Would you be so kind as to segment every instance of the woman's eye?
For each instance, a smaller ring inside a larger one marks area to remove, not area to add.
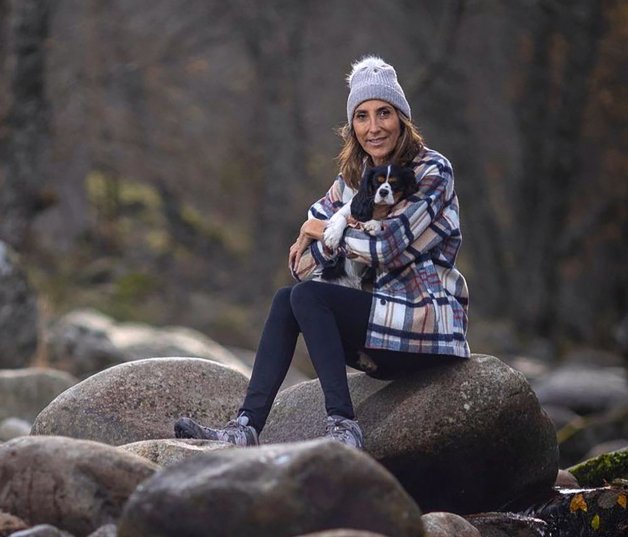
[[[388,117],[390,114],[390,110],[386,109],[380,111],[380,116],[383,117]]]

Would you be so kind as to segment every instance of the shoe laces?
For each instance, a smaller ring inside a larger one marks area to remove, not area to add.
[[[363,434],[357,422],[357,421],[342,417],[343,416],[328,416],[326,423],[326,436],[345,444],[360,449],[364,449]]]
[[[248,416],[241,415],[243,416],[239,416],[235,419],[228,421],[225,427],[226,430],[245,431],[248,426],[249,420]]]

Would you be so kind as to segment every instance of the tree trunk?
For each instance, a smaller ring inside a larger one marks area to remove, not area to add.
[[[533,57],[528,71],[525,92],[518,107],[523,151],[523,171],[516,210],[518,217],[516,221],[521,233],[517,242],[517,267],[512,314],[522,331],[551,337],[555,335],[558,321],[556,308],[557,304],[561,255],[557,246],[568,226],[567,215],[571,198],[579,177],[580,152],[582,148],[583,114],[589,95],[588,81],[595,65],[602,21],[601,9],[598,0],[580,0],[563,8],[561,3],[542,3],[540,17],[533,38]]]
[[[45,41],[47,37],[50,12],[49,0],[16,0],[10,3],[13,33],[13,50],[9,52],[14,58],[14,66],[10,76],[11,101],[2,146],[6,148],[3,156],[4,180],[0,194],[0,238],[10,244],[17,250],[24,250],[27,244],[32,218],[52,200],[46,200],[42,187],[45,179],[45,167],[47,143],[48,109],[45,92]]]
[[[254,232],[254,251],[251,256],[252,263],[250,280],[253,288],[247,290],[247,295],[263,295],[273,286],[280,267],[287,267],[288,249],[298,233],[301,221],[294,221],[290,208],[301,185],[307,183],[308,175],[305,164],[306,136],[303,124],[303,104],[298,85],[302,63],[302,38],[310,2],[291,3],[279,2],[272,6],[245,3],[243,31],[246,47],[254,69],[254,89],[257,101],[257,110],[252,127],[254,143],[258,151],[261,170],[261,183],[258,190],[258,216]]]

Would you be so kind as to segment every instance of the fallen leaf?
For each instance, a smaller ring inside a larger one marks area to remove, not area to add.
[[[573,497],[570,503],[569,509],[573,513],[580,510],[587,512],[587,505],[585,500],[583,494],[578,494]]]
[[[598,530],[600,525],[600,518],[598,514],[597,514],[592,518],[591,522],[591,526],[593,529],[594,530]]]
[[[625,509],[627,508],[627,496],[623,494],[620,494],[617,499],[617,503],[622,507]]]

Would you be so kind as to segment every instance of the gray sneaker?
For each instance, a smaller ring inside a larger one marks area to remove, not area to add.
[[[186,417],[179,418],[175,423],[174,430],[176,438],[183,438],[206,439],[227,442],[243,447],[259,445],[258,434],[255,428],[249,425],[249,419],[246,415],[242,415],[237,418],[228,422],[224,428],[220,429],[214,429],[200,425],[190,418]]]
[[[353,420],[339,416],[333,415],[326,418],[326,437],[336,440],[350,446],[360,449],[364,449],[364,443],[363,434],[356,420]]]

